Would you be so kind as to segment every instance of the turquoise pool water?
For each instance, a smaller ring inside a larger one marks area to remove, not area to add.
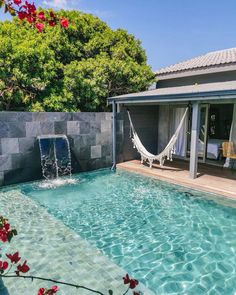
[[[39,182],[24,184],[16,187],[23,193],[47,208],[50,213],[98,248],[113,261],[143,283],[157,294],[211,294],[236,294],[236,202],[220,199],[212,200],[214,196],[190,190],[131,173],[120,171],[113,173],[107,170],[80,174],[75,176],[77,183],[49,189],[41,187]]]

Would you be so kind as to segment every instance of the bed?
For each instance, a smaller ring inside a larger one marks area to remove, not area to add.
[[[210,159],[218,160],[220,155],[220,149],[222,145],[222,143],[226,140],[220,139],[208,139],[207,146],[207,158]],[[204,150],[204,144],[203,142],[199,140],[198,147],[198,151],[200,155],[203,154]]]

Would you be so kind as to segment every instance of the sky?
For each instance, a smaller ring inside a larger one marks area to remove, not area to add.
[[[191,0],[122,0],[118,1],[112,0],[36,0],[35,5],[43,7],[50,7],[56,9],[76,9],[96,15],[106,22],[112,29],[123,28],[141,40],[143,48],[146,50],[148,61],[154,71],[166,66],[180,62],[187,59],[213,51],[227,48],[236,47],[236,0],[199,0],[195,1]],[[4,20],[7,16],[0,12],[0,20]]]

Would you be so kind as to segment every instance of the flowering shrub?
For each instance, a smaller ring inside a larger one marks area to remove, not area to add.
[[[38,292],[38,295],[52,295],[56,293],[59,289],[57,286],[52,286],[50,289],[40,288]]]
[[[132,289],[133,289],[137,286],[139,282],[137,280],[129,278],[129,276],[127,273],[125,277],[123,277],[124,284],[129,284],[129,288]]]
[[[40,32],[42,32],[46,24],[53,27],[59,23],[61,27],[66,28],[68,27],[69,23],[68,19],[64,18],[58,18],[58,16],[52,11],[46,11],[48,12],[41,11],[37,11],[36,7],[33,2],[32,4],[27,1],[17,0],[0,0],[0,7],[4,6],[4,10],[7,14],[8,11],[12,16],[17,16],[20,20],[24,20],[33,25]]]
[[[13,254],[6,254],[6,258],[9,260],[0,260],[0,278],[14,277],[19,278],[27,278],[32,280],[36,279],[44,281],[48,281],[73,287],[87,290],[97,294],[104,295],[104,294],[100,292],[84,286],[63,282],[58,281],[51,279],[33,276],[29,276],[25,275],[31,268],[27,265],[27,259],[22,264],[21,259],[18,251]],[[7,219],[1,216],[0,217],[0,242],[7,243],[5,242],[10,242],[13,236],[17,235],[16,229],[12,229]],[[123,295],[127,293],[129,289],[134,290],[139,283],[136,279],[130,278],[127,273],[123,279],[124,285],[128,285],[128,289],[126,291]],[[54,285],[50,289],[42,288],[39,289],[37,295],[51,295],[56,294],[59,290],[59,286]],[[140,292],[133,291],[133,295],[140,295]],[[10,274],[10,271],[13,267],[15,274]],[[113,294],[113,290],[109,290],[109,295]],[[1,252],[0,257],[2,257]]]
[[[16,235],[17,235],[17,231],[15,229],[11,229],[11,228],[10,224],[9,224],[7,219],[6,219],[1,216],[0,217],[0,241],[2,241],[4,243],[8,241],[9,242],[10,242],[13,236]]]

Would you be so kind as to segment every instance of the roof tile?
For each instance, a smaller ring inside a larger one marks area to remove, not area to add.
[[[228,49],[211,52],[204,55],[193,58],[173,65],[163,68],[156,72],[157,76],[159,75],[163,75],[168,74],[177,73],[185,71],[197,69],[201,69],[218,66],[225,65],[235,64],[236,62],[236,48],[232,48]]]

